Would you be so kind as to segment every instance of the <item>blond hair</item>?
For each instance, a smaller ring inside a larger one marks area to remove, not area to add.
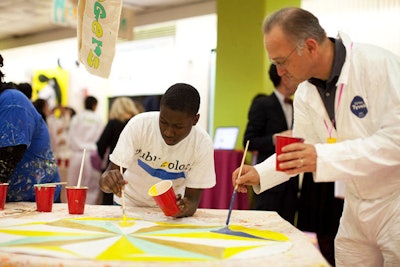
[[[140,113],[133,100],[127,97],[118,97],[112,102],[109,114],[109,119],[116,119],[120,121],[125,121],[136,115]]]

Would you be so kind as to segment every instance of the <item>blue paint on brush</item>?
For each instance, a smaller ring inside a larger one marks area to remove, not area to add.
[[[235,190],[233,192],[229,208],[229,210],[226,222],[226,226],[230,225],[229,224],[230,219],[232,211],[236,196],[237,192],[236,187]]]

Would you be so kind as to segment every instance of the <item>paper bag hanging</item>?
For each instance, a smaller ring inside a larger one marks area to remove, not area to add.
[[[78,7],[78,19],[77,32],[79,60],[86,68],[89,73],[105,78],[108,78],[110,73],[115,52],[115,48],[118,34],[122,4],[122,0],[79,0]]]

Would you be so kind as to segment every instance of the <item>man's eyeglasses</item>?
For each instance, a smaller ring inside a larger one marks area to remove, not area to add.
[[[285,65],[287,61],[293,53],[298,47],[296,46],[287,56],[282,59],[283,60],[277,61],[271,60],[271,63],[278,67],[282,67],[281,68],[285,67]]]

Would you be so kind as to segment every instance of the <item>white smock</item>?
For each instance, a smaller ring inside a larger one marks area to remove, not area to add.
[[[101,191],[99,185],[99,181],[101,173],[91,166],[90,154],[97,149],[96,143],[100,136],[104,127],[104,125],[100,118],[94,111],[89,110],[85,110],[76,115],[72,118],[68,134],[68,141],[71,151],[71,155],[68,169],[67,180],[68,185],[74,186],[77,185],[81,166],[84,148],[86,150],[82,174],[81,186],[87,186],[88,188],[86,200],[86,204],[100,204]]]

